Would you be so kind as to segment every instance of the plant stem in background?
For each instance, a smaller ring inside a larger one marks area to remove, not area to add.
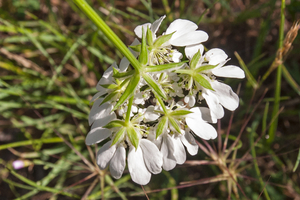
[[[275,98],[274,103],[272,115],[272,118],[278,113],[280,101],[281,84],[282,70],[282,51],[279,51],[277,57],[279,57],[279,62],[281,62],[277,69],[276,86],[274,100]],[[285,0],[282,0],[281,7],[281,17],[279,35],[279,49],[282,49],[283,45],[284,33],[284,25],[285,17],[284,13],[285,7]],[[276,118],[271,126],[269,130],[269,138],[267,141],[268,144],[272,144],[274,140],[276,131],[277,130],[278,118]]]
[[[138,70],[141,68],[140,64],[133,54],[132,54],[126,46],[120,39],[109,27],[101,18],[90,6],[85,0],[73,0],[73,1],[90,19],[97,27],[97,28],[101,30],[104,34],[115,46],[129,61],[134,68]]]

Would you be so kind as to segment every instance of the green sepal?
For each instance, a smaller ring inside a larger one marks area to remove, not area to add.
[[[137,52],[141,52],[141,44],[137,44],[139,45],[129,46],[133,51]]]
[[[100,105],[101,105],[109,101],[118,94],[120,93],[118,91],[114,91],[114,92],[109,93],[104,99],[101,103]]]
[[[191,60],[190,63],[190,68],[192,69],[196,69],[197,63],[198,65],[199,60],[201,57],[201,55],[200,50],[195,54],[194,55]]]
[[[133,75],[135,72],[135,70],[130,70],[132,71],[124,72],[119,72],[113,75],[114,78],[123,78]]]
[[[167,99],[165,92],[163,90],[156,82],[152,77],[145,73],[142,76],[150,87],[152,88],[152,90],[164,99]]]
[[[149,26],[147,26],[147,31],[146,36],[148,45],[151,46],[153,45],[153,36],[152,32],[149,28]]]
[[[189,91],[192,87],[193,85],[194,80],[193,82],[193,77],[189,77],[188,86]]]
[[[134,128],[133,126],[129,126],[125,129],[127,129],[127,134],[130,141],[133,146],[137,149],[139,144],[139,139],[138,134]]]
[[[113,76],[118,73],[120,72],[115,68],[113,66]]]
[[[174,73],[187,74],[192,75],[193,74],[193,70],[189,69],[179,69],[174,71],[176,72]]]
[[[109,129],[117,127],[125,127],[125,122],[120,120],[114,120],[110,122],[106,125],[102,127]]]
[[[203,71],[213,69],[219,65],[204,65],[200,67],[195,70],[195,72],[199,73]]]
[[[193,113],[193,112],[186,110],[177,110],[170,112],[169,115],[174,116],[182,116],[187,115],[191,113]]]
[[[201,86],[207,89],[213,90],[214,91],[213,87],[212,89],[210,82],[209,84],[209,81],[199,74],[194,74],[193,79],[198,82]]]
[[[161,47],[164,43],[170,40],[172,36],[175,32],[173,32],[173,33],[161,36],[158,38],[156,40],[153,45],[155,49],[156,48]]]
[[[142,66],[143,65],[147,65],[148,61],[148,52],[147,48],[145,35],[144,32],[144,27],[142,30],[142,39],[141,48],[141,52],[138,59]]]
[[[163,116],[157,126],[156,133],[156,138],[157,138],[167,129],[168,121],[168,117],[164,116],[164,118]]]
[[[172,63],[160,65],[151,66],[147,66],[146,71],[147,72],[158,72],[166,70],[168,70],[180,67],[186,63],[188,61],[181,61],[183,62],[176,63]]]
[[[119,100],[114,107],[113,111],[114,110],[115,110],[126,101],[129,97],[133,95],[138,84],[140,80],[140,75],[141,74],[137,73],[131,78],[130,82],[129,82],[127,87],[122,95]]]
[[[181,133],[181,131],[178,121],[173,118],[174,117],[170,117],[168,118],[170,123],[175,129],[178,133]]]
[[[100,86],[104,87],[102,88],[111,89],[115,89],[119,86],[118,85],[112,84],[105,84],[101,85],[100,83]]]
[[[117,133],[116,133],[112,142],[111,146],[115,144],[120,140],[124,138],[124,134],[126,130],[126,127],[121,128]]]

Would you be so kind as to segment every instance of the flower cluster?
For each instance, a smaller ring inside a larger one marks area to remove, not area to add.
[[[129,62],[125,57],[121,61],[119,66],[115,63],[109,68],[105,72],[97,85],[98,92],[93,98],[94,103],[89,116],[89,122],[92,127],[86,138],[86,144],[91,145],[110,138],[100,149],[97,154],[97,163],[102,170],[108,167],[113,178],[121,178],[126,165],[126,153],[129,172],[133,181],[144,186],[149,182],[152,174],[157,174],[163,170],[171,170],[178,164],[183,164],[186,159],[186,149],[191,156],[197,154],[198,146],[195,140],[194,135],[206,140],[217,138],[217,132],[211,124],[224,116],[223,107],[231,111],[236,109],[239,103],[239,99],[229,86],[219,81],[216,77],[244,78],[244,71],[235,65],[225,65],[229,59],[224,51],[216,48],[205,52],[202,43],[208,40],[207,32],[197,30],[198,26],[189,20],[179,19],[173,21],[162,35],[157,36],[158,29],[165,16],[163,16],[152,24],[148,23],[135,28],[136,39],[129,49],[137,57],[142,67],[136,69],[131,67]],[[208,107],[199,106],[204,99]],[[184,52],[180,52],[177,47],[184,47]]]

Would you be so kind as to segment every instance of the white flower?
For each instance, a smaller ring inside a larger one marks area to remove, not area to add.
[[[214,123],[216,122],[216,119],[211,118],[211,116],[208,108],[202,107],[195,107],[189,110],[193,112],[193,113],[187,115],[186,118],[186,123],[191,130],[198,136],[203,139],[207,140],[211,139],[215,139],[217,137],[217,133],[215,128],[207,122]]]
[[[210,109],[212,117],[218,119],[222,118],[224,115],[224,111],[222,106],[232,111],[238,107],[239,103],[239,99],[237,95],[232,91],[231,87],[225,84],[215,80],[215,76],[231,78],[244,78],[245,74],[243,70],[236,66],[232,65],[224,66],[227,61],[227,54],[223,50],[215,48],[210,50],[203,55],[198,62],[195,69],[199,68],[204,67],[211,65],[216,65],[215,68],[202,70],[200,73],[210,84],[213,90],[206,88],[202,87],[198,84],[196,84],[202,92],[202,96],[206,101]],[[201,55],[203,51],[203,45],[194,45],[196,46],[186,47],[185,50],[186,55],[190,60],[200,50]]]
[[[145,185],[149,182],[151,177],[151,173],[156,174],[160,173],[162,169],[162,156],[157,148],[155,144],[146,139],[141,139],[138,148],[136,149],[130,144],[128,155],[128,166],[129,172],[133,181],[141,185]],[[112,142],[113,141],[109,141],[101,147],[97,154],[97,163],[100,169],[105,169],[109,164],[109,169],[113,177],[117,179],[121,177],[125,168],[126,164],[126,152],[124,143],[119,143],[111,146]]]

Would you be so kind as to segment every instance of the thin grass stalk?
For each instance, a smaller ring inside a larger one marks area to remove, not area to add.
[[[276,85],[275,94],[274,98],[275,98],[272,115],[272,118],[277,115],[278,111],[279,111],[280,99],[281,88],[282,68],[282,51],[279,51],[279,54],[277,55],[280,63],[278,67],[277,68]],[[282,49],[283,45],[284,35],[284,25],[285,17],[284,13],[285,9],[285,0],[282,0],[281,3],[281,15],[280,13],[281,19],[280,23],[279,36],[279,49]],[[268,144],[272,144],[275,138],[275,134],[277,129],[278,122],[278,118],[276,118],[271,126],[269,130],[269,138],[267,141]]]

